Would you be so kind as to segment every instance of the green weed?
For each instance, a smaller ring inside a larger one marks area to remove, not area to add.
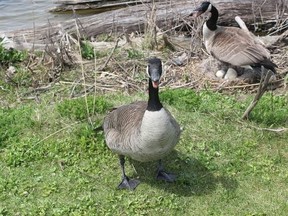
[[[107,52],[102,52],[98,50],[94,50],[96,49],[88,42],[82,42],[81,47],[81,53],[83,58],[89,60],[91,60],[95,58],[99,58],[103,57],[107,55]]]
[[[128,59],[142,59],[144,57],[144,53],[143,52],[133,48],[129,49],[126,50],[128,57],[127,55]]]
[[[32,82],[32,77],[31,73],[28,69],[24,68],[19,68],[19,66],[16,70],[15,74],[11,77],[9,81],[13,83],[15,85],[19,87],[21,86],[26,87],[27,87],[31,86]]]
[[[83,42],[81,45],[81,53],[83,58],[86,59],[90,60],[94,58],[95,57],[94,48],[87,42]]]
[[[1,45],[2,38],[0,41],[0,66],[7,66],[14,63],[20,62],[27,58],[27,52],[21,51],[16,50],[12,48],[8,49],[4,48],[2,44]]]

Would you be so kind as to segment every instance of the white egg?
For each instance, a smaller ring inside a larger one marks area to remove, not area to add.
[[[236,70],[232,69],[234,68],[229,68],[227,71],[226,75],[225,75],[224,79],[233,80],[237,78],[237,74]]]
[[[225,71],[223,70],[218,70],[215,75],[217,76],[215,77],[222,78],[223,78],[225,74]]]

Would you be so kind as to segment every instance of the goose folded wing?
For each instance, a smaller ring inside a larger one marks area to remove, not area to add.
[[[242,66],[247,65],[256,64],[270,58],[270,55],[268,50],[254,38],[254,36],[248,32],[243,31],[242,29],[234,28],[228,28],[223,31],[217,32],[212,43],[210,52],[214,57],[223,62],[229,63],[229,64],[237,66]]]
[[[112,111],[105,117],[103,126],[106,136],[106,141],[108,146],[113,149],[117,146],[114,145],[125,145],[126,141],[134,134],[136,133],[139,128],[145,111],[147,106],[147,102],[141,101],[137,102],[134,102],[130,104],[121,106],[116,109]],[[123,149],[126,146],[122,146]]]

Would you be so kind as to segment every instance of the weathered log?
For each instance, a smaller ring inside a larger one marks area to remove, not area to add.
[[[83,4],[90,3],[101,2],[104,0],[58,0],[54,2],[56,3],[54,4],[61,4],[65,5],[63,4],[70,5]]]
[[[103,12],[108,10],[112,10],[129,6],[138,5],[136,4],[148,3],[152,1],[150,0],[99,0],[82,0],[68,1],[64,0],[66,1],[58,1],[59,5],[55,7],[50,9],[49,12],[54,13],[63,13],[76,11],[80,13],[98,13]]]
[[[152,4],[148,3],[129,7],[94,15],[79,18],[75,20],[70,20],[57,24],[53,23],[31,29],[17,31],[5,32],[6,36],[14,41],[21,43],[24,41],[28,43],[41,44],[46,44],[58,42],[63,37],[64,33],[75,34],[79,31],[82,37],[89,38],[93,37],[102,33],[121,32],[129,33],[134,31],[143,32],[148,21],[149,17],[152,12]],[[263,24],[271,22],[276,23],[281,23],[288,17],[287,0],[214,0],[213,2],[217,7],[220,13],[219,20],[219,24],[238,26],[234,18],[237,14],[244,20],[246,24],[259,22]],[[193,22],[192,18],[188,17],[192,10],[198,5],[201,0],[167,0],[156,3],[156,23],[159,28],[166,30],[172,28],[185,20]]]

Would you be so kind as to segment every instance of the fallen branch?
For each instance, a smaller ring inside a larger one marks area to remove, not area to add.
[[[261,67],[262,75],[258,90],[253,100],[248,107],[242,116],[242,119],[248,119],[249,117],[249,115],[254,108],[256,106],[260,99],[263,95],[267,89],[269,82],[270,77],[272,76],[272,72],[268,70],[264,78],[263,74],[264,76],[264,70],[265,70],[263,66]]]
[[[104,70],[111,59],[111,58],[115,51],[118,46],[119,40],[120,42],[120,37],[118,37],[115,43],[115,45],[110,53],[110,54],[104,64],[99,70],[102,71]]]
[[[279,133],[288,131],[288,128],[283,127],[281,128],[261,128],[250,124],[246,124],[244,125],[248,125],[247,126],[258,130],[265,131],[274,132]],[[240,121],[236,121],[240,123],[240,124],[244,124],[244,123],[245,122]]]
[[[250,126],[258,130],[270,131],[271,132],[276,132],[281,133],[279,132],[284,132],[288,131],[288,128],[261,128],[253,126]]]
[[[221,90],[237,89],[253,88],[254,87],[260,86],[260,83],[249,84],[237,85],[227,86],[223,86],[223,82],[216,90],[220,91]],[[282,78],[274,81],[271,81],[270,84],[279,84],[279,86],[282,86],[281,82],[282,82],[286,79]]]

